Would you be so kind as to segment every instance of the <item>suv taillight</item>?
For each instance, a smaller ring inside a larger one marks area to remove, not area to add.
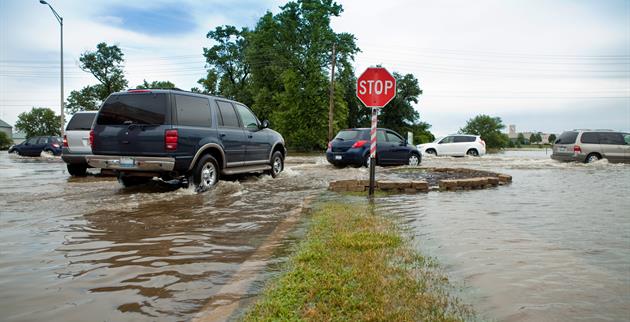
[[[91,129],[89,135],[89,144],[93,149],[94,145],[94,131],[95,130]],[[64,142],[66,141],[64,138]]]
[[[573,148],[573,152],[576,154],[578,154],[582,152],[581,147],[577,145],[576,144]]]
[[[368,141],[366,140],[361,140],[357,141],[353,144],[351,148],[359,148],[365,145]]]
[[[485,145],[485,141],[480,138],[481,139],[479,139],[481,144],[485,147],[486,143]]]
[[[173,151],[177,150],[178,140],[178,132],[175,128],[170,130],[166,130],[165,133],[165,149],[168,151]]]
[[[331,140],[328,144],[328,149],[332,150],[332,142]]]
[[[66,147],[67,149],[68,145],[67,136],[64,134],[63,139],[63,147]]]

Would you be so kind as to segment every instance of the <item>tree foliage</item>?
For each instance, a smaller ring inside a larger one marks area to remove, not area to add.
[[[548,138],[548,143],[550,144],[554,144],[557,138],[555,134],[550,134]]]
[[[124,90],[127,87],[128,83],[124,76],[122,64],[124,62],[122,50],[116,45],[110,46],[103,42],[98,44],[96,51],[88,51],[82,54],[79,59],[80,63],[80,68],[84,71],[92,74],[99,82],[99,84],[86,86],[80,90],[75,90],[70,93],[66,107],[68,111],[72,114],[78,111],[87,110],[97,110],[102,102],[112,93]]]
[[[13,142],[7,133],[0,131],[0,150],[5,150],[10,147],[13,143]]]
[[[34,106],[30,112],[24,112],[19,115],[15,126],[16,130],[23,132],[26,136],[28,138],[35,136],[60,135],[60,126],[61,118],[54,113],[50,108],[35,108]]]
[[[518,133],[517,138],[517,143],[520,145],[524,145],[525,143],[525,138],[523,133]]]
[[[142,84],[136,86],[136,89],[171,89],[176,88],[175,84],[169,81],[154,81],[150,83],[145,80],[147,79],[144,79]]]
[[[493,117],[481,114],[467,121],[467,123],[459,132],[463,134],[472,134],[481,136],[484,141],[485,141],[488,148],[502,148],[506,147],[509,140],[506,134],[502,132],[505,127],[500,117]]]

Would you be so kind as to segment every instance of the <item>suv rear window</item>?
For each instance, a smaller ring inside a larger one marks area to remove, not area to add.
[[[78,113],[73,116],[67,126],[66,130],[90,130],[94,119],[97,113]]]
[[[474,142],[476,139],[476,137],[468,136],[456,136],[454,139],[454,143],[472,142]]]
[[[165,124],[167,107],[167,95],[163,93],[147,93],[145,94],[128,94],[114,95],[109,97],[99,112],[97,120],[97,124],[102,125],[145,124],[149,124],[158,125]]]
[[[574,144],[576,141],[576,137],[577,139],[578,132],[570,131],[566,131],[568,132],[563,132],[560,136],[556,141],[555,144]]]

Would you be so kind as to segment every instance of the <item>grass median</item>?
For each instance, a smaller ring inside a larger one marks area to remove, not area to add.
[[[449,294],[449,286],[447,278],[439,272],[434,262],[418,253],[412,246],[399,227],[392,219],[374,213],[368,205],[356,203],[325,203],[318,206],[312,216],[312,220],[305,238],[299,245],[287,264],[286,270],[276,279],[271,282],[260,298],[244,316],[245,321],[289,320],[334,321],[458,321],[472,319],[472,311]]]

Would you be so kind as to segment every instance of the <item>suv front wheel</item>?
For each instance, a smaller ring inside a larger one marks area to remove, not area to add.
[[[273,155],[271,159],[271,170],[268,171],[270,175],[274,178],[276,178],[283,170],[284,166],[284,162],[283,157],[281,152],[277,151],[273,154]]]
[[[193,183],[195,187],[197,192],[202,192],[207,190],[214,186],[218,182],[219,176],[219,170],[218,163],[212,155],[206,154],[199,161],[196,166],[194,170],[193,177]]]

